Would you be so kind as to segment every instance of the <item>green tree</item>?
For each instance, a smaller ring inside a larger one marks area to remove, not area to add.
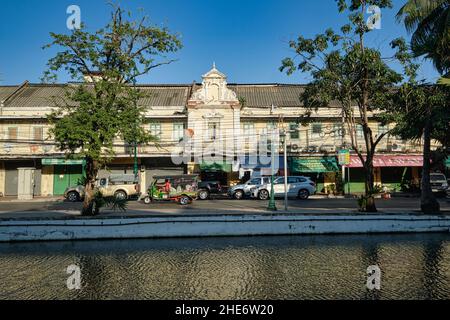
[[[439,212],[439,205],[431,190],[430,179],[431,139],[435,139],[441,142],[445,148],[449,146],[450,124],[449,114],[450,114],[448,87],[449,82],[448,75],[450,68],[450,0],[408,0],[397,14],[397,20],[403,22],[408,32],[412,33],[411,44],[411,49],[415,57],[423,57],[432,60],[437,71],[443,75],[439,82],[443,86],[427,86],[417,82],[413,74],[408,83],[403,85],[399,98],[400,100],[399,106],[401,110],[397,114],[398,125],[396,130],[399,135],[408,138],[423,138],[424,142],[423,154],[424,158],[421,186],[421,208],[424,213]]]
[[[392,112],[396,125],[392,132],[404,139],[418,140],[423,139],[423,165],[421,185],[421,210],[425,213],[434,213],[439,212],[440,208],[439,203],[433,195],[430,182],[431,160],[432,156],[431,149],[431,141],[435,140],[439,142],[443,145],[449,145],[450,131],[450,90],[444,86],[434,85],[427,85],[419,83],[410,82],[403,84],[396,95],[395,104],[396,112]]]
[[[280,70],[291,74],[297,70],[304,73],[310,74],[313,80],[307,87],[302,97],[308,115],[315,109],[329,106],[331,102],[338,103],[342,109],[344,121],[346,125],[346,134],[351,138],[351,146],[362,162],[365,173],[365,195],[361,202],[362,206],[361,210],[368,212],[377,212],[373,195],[378,191],[374,184],[374,172],[373,161],[377,145],[389,132],[376,134],[371,130],[369,120],[376,112],[387,111],[385,106],[392,105],[386,101],[391,98],[390,93],[393,87],[401,82],[403,77],[388,66],[378,50],[367,46],[364,38],[371,30],[366,22],[364,15],[370,6],[375,5],[382,9],[392,7],[391,1],[385,0],[353,0],[348,2],[344,0],[337,0],[340,13],[349,10],[349,23],[341,27],[339,34],[330,29],[312,39],[307,39],[300,35],[296,41],[290,41],[290,46],[295,52],[295,58],[287,58],[283,60]],[[360,143],[358,139],[357,130],[358,125],[362,127],[364,143]],[[301,61],[295,63],[296,58]]]
[[[178,36],[170,33],[168,29],[151,25],[145,15],[137,21],[131,20],[131,15],[118,6],[113,6],[110,22],[104,27],[94,32],[88,32],[83,24],[81,29],[73,30],[70,35],[51,33],[52,42],[43,48],[56,47],[63,49],[48,61],[48,68],[44,74],[44,81],[55,81],[57,71],[66,71],[78,83],[67,85],[64,99],[55,99],[55,108],[49,117],[49,122],[54,125],[51,132],[60,149],[66,153],[68,157],[78,157],[86,160],[86,194],[83,205],[82,214],[89,215],[94,213],[95,201],[95,181],[99,169],[110,161],[114,155],[114,140],[120,137],[123,141],[138,144],[144,144],[156,140],[141,126],[144,122],[144,106],[138,104],[143,94],[136,85],[137,78],[155,68],[173,62],[165,56],[181,48],[181,43]]]

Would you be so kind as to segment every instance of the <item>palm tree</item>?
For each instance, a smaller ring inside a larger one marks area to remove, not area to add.
[[[408,32],[412,33],[411,44],[412,50],[417,57],[423,56],[432,60],[439,73],[443,75],[449,72],[450,68],[450,0],[408,0],[405,5],[401,8],[397,14],[397,20],[403,22]]]
[[[401,8],[397,14],[397,20],[403,22],[408,32],[412,33],[411,44],[411,49],[416,57],[424,57],[431,60],[439,73],[447,78],[450,67],[450,0],[407,0],[406,4]],[[431,153],[430,146],[432,125],[431,122],[433,106],[428,106],[425,111],[425,120],[423,130],[424,148],[423,152],[424,162],[421,187],[422,191],[421,200],[421,208],[423,212],[428,213],[439,211],[439,204],[434,197],[432,193],[430,181],[430,163]],[[441,81],[447,81],[443,78]]]

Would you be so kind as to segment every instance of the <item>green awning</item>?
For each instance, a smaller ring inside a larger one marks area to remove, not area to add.
[[[227,163],[223,162],[217,163],[210,163],[204,162],[199,165],[201,171],[212,172],[217,172],[221,171],[226,172],[231,172],[232,170],[232,164]]]
[[[331,172],[335,172],[340,171],[335,157],[323,157],[321,158],[296,158],[292,159],[290,168],[291,172],[304,173],[318,173]]]
[[[81,165],[85,164],[85,160],[66,159],[56,158],[54,159],[42,159],[42,165]]]
[[[446,167],[449,167],[450,169],[450,158],[447,158],[445,162]]]

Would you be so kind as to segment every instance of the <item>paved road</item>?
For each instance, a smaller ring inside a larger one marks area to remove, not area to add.
[[[215,214],[270,213],[266,211],[267,201],[249,200],[236,201],[236,200],[215,199],[204,201],[196,201],[191,205],[183,207],[174,203],[161,203],[146,205],[142,202],[132,201],[128,202],[128,206],[127,215],[163,215],[181,214],[185,215],[202,213],[209,214]],[[22,218],[35,217],[58,217],[77,216],[81,207],[81,203],[71,203],[60,200],[51,202],[8,202],[0,201],[0,218],[9,218],[18,217]],[[356,213],[357,204],[355,199],[335,199],[314,198],[304,201],[293,199],[289,201],[289,211],[294,213],[317,214],[327,214]],[[394,198],[387,200],[377,199],[376,202],[380,213],[394,213],[417,212],[421,201],[417,198]],[[450,214],[450,199],[440,199],[441,207],[446,214]],[[123,213],[106,210],[100,214],[110,216],[123,215]],[[283,201],[279,200],[277,206],[280,212],[284,212],[284,205]]]

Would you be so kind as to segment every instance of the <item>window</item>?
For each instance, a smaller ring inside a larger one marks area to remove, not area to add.
[[[364,136],[363,126],[359,124],[357,124],[356,127],[356,137],[359,138],[363,138]]]
[[[322,124],[320,123],[315,123],[313,124],[312,125],[312,137],[316,137],[316,138],[321,136],[322,132]]]
[[[269,184],[271,182],[271,178],[267,177],[264,177],[263,180],[263,184]]]
[[[267,123],[267,132],[268,134],[272,134],[272,131],[277,128],[277,123],[274,121],[270,121],[268,122]]]
[[[43,127],[33,127],[33,141],[43,141]]]
[[[215,140],[218,138],[219,130],[219,123],[215,122],[210,122],[208,125],[208,136],[210,140]]]
[[[379,136],[388,132],[389,129],[387,125],[384,125],[380,123],[378,125],[378,136]]]
[[[253,122],[244,122],[243,125],[243,133],[245,137],[249,137],[254,134],[254,132],[255,126]]]
[[[274,182],[274,184],[280,185],[278,184],[284,184],[284,177],[280,177],[282,178],[277,178]]]
[[[254,178],[256,179],[252,179],[249,183],[249,185],[259,185],[261,183],[261,179],[259,178]]]
[[[18,136],[18,128],[16,127],[9,127],[8,130],[8,140],[17,140]]]
[[[185,124],[183,123],[174,123],[173,126],[173,140],[178,142],[182,140],[184,137]]]
[[[274,132],[275,129],[277,129],[277,122],[273,121],[269,121],[268,123],[267,121],[267,128],[265,134],[266,132],[267,142],[267,151],[272,151],[272,139]]]
[[[150,134],[155,137],[159,139],[161,138],[161,123],[159,122],[152,122],[154,123],[150,123]]]
[[[288,182],[289,184],[294,183],[298,183],[299,181],[299,179],[295,177],[288,177]]]
[[[299,139],[299,127],[298,123],[291,123],[289,124],[290,138],[293,139]]]
[[[333,126],[333,134],[335,138],[336,139],[343,138],[345,135],[343,128],[343,124],[341,123],[335,123]]]

